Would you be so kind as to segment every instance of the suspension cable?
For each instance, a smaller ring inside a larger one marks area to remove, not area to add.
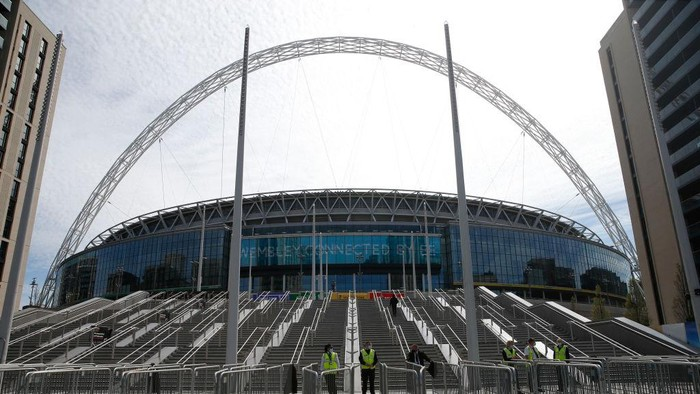
[[[298,59],[297,63],[296,74],[295,72],[294,90],[292,100],[291,110],[288,131],[288,138],[286,150],[285,155],[283,175],[282,184],[282,190],[285,190],[285,186],[288,166],[287,166],[290,148],[292,137],[293,127],[293,123],[295,111],[297,90],[298,89],[299,65],[302,59]]]
[[[493,183],[498,177],[499,174],[505,163],[510,157],[519,140],[516,139],[514,143],[506,156],[499,166],[496,172],[485,190],[482,194],[482,196],[487,196],[487,193]]]
[[[166,149],[171,156],[174,160],[181,171],[186,178],[190,187],[191,185],[193,189],[200,199],[202,199],[202,195],[199,192],[189,176],[185,170],[164,140],[161,140],[163,145],[167,148]]]
[[[364,105],[361,113],[359,126],[357,131],[354,136],[352,145],[351,145],[349,157],[350,159],[345,169],[341,182],[342,184],[346,184],[346,177],[347,179],[347,184],[351,184],[353,169],[356,162],[356,158],[355,151],[358,145],[358,143],[365,129],[369,107],[371,94],[378,68],[379,63],[376,63],[365,96]]]
[[[330,171],[333,179],[334,185],[337,189],[338,186],[333,167],[332,162],[329,155],[326,143],[323,133],[318,115],[309,84],[304,67],[303,62],[300,62],[302,71],[306,84],[307,89],[312,106],[313,111],[317,125],[318,131],[320,135],[322,143]]]
[[[384,92],[385,102],[389,116],[390,120],[390,128],[393,144],[392,144],[396,159],[396,164],[399,175],[399,179],[400,185],[403,185],[403,175],[401,169],[402,167],[399,161],[399,153],[397,147],[398,143],[397,142],[396,133],[394,127],[394,122],[393,113],[389,98],[389,94],[386,81],[388,77],[385,71],[381,57],[379,57],[379,63],[382,71]]]
[[[161,185],[162,197],[163,207],[166,207],[165,197],[164,176],[163,164],[162,145],[162,138],[159,138],[159,147],[160,163],[161,181]]]
[[[418,183],[419,189],[424,189],[423,184],[423,174],[426,168],[428,161],[429,153],[431,152],[438,134],[438,132],[441,128],[448,106],[442,106],[442,111],[439,117],[431,137],[430,142],[424,156],[418,177]],[[428,170],[428,175],[431,175],[433,173],[436,160],[430,160],[431,164],[430,168]]]

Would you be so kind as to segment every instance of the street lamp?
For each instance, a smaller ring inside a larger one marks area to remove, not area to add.
[[[192,278],[193,280],[193,291],[201,292],[202,281],[203,271],[203,260],[207,260],[207,257],[202,257],[202,261],[192,260],[191,263],[194,271],[195,264],[197,267],[197,271],[195,276],[194,272]]]
[[[532,299],[532,295],[531,288],[532,285],[531,280],[531,275],[532,269],[531,267],[527,267],[525,270],[525,273],[528,286],[528,296],[531,300]]]

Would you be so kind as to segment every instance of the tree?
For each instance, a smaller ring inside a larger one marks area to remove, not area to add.
[[[577,298],[576,294],[573,294],[570,300],[570,308],[573,312],[577,312]]]
[[[606,309],[603,297],[601,295],[601,289],[600,285],[596,285],[595,291],[595,295],[593,299],[592,309],[591,312],[593,320],[602,320],[610,318],[610,312]]]
[[[649,318],[646,303],[639,282],[632,277],[629,282],[629,286],[628,293],[626,297],[625,308],[626,308],[624,316],[641,324],[649,325]]]
[[[676,273],[674,283],[676,290],[673,301],[673,309],[675,317],[677,318],[679,322],[694,321],[694,316],[692,308],[689,303],[690,295],[682,265],[679,263],[676,268]]]

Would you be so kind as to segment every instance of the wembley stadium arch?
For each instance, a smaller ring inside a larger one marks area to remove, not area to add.
[[[56,274],[59,264],[76,251],[97,214],[107,201],[120,182],[147,149],[157,141],[179,119],[209,96],[239,78],[242,72],[243,58],[215,72],[190,89],[171,104],[145,128],[116,160],[92,193],[69,229],[50,267],[38,301],[45,306],[52,302],[55,289]],[[514,122],[544,150],[566,174],[589,205],[613,242],[613,247],[628,257],[632,275],[639,276],[636,252],[618,219],[593,182],[566,149],[539,121],[505,93],[483,78],[460,64],[454,63],[454,77],[456,82],[469,89],[498,109]],[[402,43],[380,39],[360,37],[324,37],[290,42],[254,53],[249,56],[248,73],[288,60],[317,55],[334,54],[359,54],[380,56],[400,60],[423,67],[447,76],[447,59],[430,51]]]

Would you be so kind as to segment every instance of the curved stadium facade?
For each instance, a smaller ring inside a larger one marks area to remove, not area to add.
[[[342,291],[353,290],[364,291],[403,287],[403,273],[405,268],[407,290],[413,290],[413,261],[418,289],[426,288],[428,260],[431,268],[433,288],[461,288],[460,244],[456,195],[414,191],[353,189],[349,190],[308,190],[249,195],[243,201],[243,235],[241,255],[241,291],[248,290],[248,272],[252,273],[252,291],[310,291],[313,254],[312,210],[315,205],[316,261],[328,262],[328,282],[331,290]],[[70,304],[94,297],[116,298],[138,290],[157,291],[186,291],[195,289],[202,232],[204,236],[202,290],[227,290],[231,220],[233,216],[233,198],[187,204],[146,214],[118,224],[95,237],[83,251],[63,260],[57,272],[54,306]],[[492,289],[513,291],[522,295],[567,300],[575,293],[580,301],[593,294],[597,284],[612,302],[624,301],[630,276],[629,262],[626,257],[603,243],[592,231],[580,224],[555,213],[527,206],[478,197],[468,197],[468,202],[474,282]]]

